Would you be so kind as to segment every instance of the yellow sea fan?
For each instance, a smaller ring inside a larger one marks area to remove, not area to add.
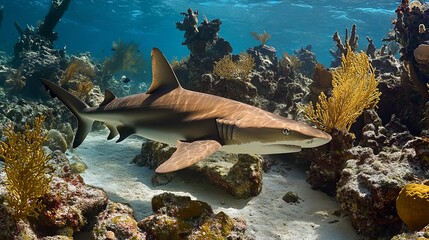
[[[332,95],[329,99],[323,92],[319,95],[318,102],[314,105],[311,101],[309,105],[303,106],[304,113],[309,120],[316,124],[318,128],[326,131],[330,131],[335,128],[341,130],[349,131],[351,126],[362,113],[366,109],[375,107],[379,100],[381,93],[377,88],[379,81],[375,76],[375,71],[369,60],[368,56],[364,52],[358,53],[354,53],[349,47],[346,55],[342,55],[342,66],[332,72],[332,84],[333,86]]]
[[[6,182],[7,193],[6,200],[7,204],[13,209],[15,217],[21,219],[30,216],[37,216],[40,210],[44,207],[41,201],[41,197],[49,191],[49,185],[51,180],[50,171],[50,167],[48,164],[49,157],[42,148],[42,144],[47,140],[46,134],[42,132],[42,127],[45,117],[36,117],[33,129],[26,123],[24,133],[15,133],[13,125],[10,125],[4,129],[4,134],[7,138],[7,142],[0,142],[0,156],[4,159],[5,163],[4,169],[7,177]]]
[[[255,63],[254,58],[250,54],[246,53],[240,53],[238,62],[234,62],[231,55],[227,55],[215,63],[213,71],[214,74],[222,78],[229,79],[234,79],[239,78],[243,80],[247,80],[249,75],[254,67]]]

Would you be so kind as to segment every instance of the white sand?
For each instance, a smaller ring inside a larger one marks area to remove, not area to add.
[[[364,239],[358,235],[353,228],[348,217],[337,217],[331,214],[340,207],[334,199],[321,192],[312,190],[305,180],[305,173],[294,167],[289,171],[279,167],[275,167],[263,176],[263,189],[260,195],[246,200],[236,200],[227,193],[211,186],[202,179],[195,179],[191,176],[180,177],[180,181],[172,182],[166,185],[154,187],[151,182],[154,171],[144,167],[139,167],[129,162],[140,152],[143,139],[136,137],[131,137],[118,144],[113,141],[106,141],[107,131],[91,132],[82,145],[73,151],[67,153],[69,157],[77,154],[89,167],[82,175],[87,184],[103,188],[107,192],[110,200],[129,203],[134,209],[136,218],[139,220],[151,214],[151,198],[155,195],[168,191],[180,195],[187,195],[210,204],[215,212],[223,211],[232,217],[242,216],[246,219],[248,226],[247,234],[253,235],[257,239],[304,239],[308,240],[315,239],[323,240],[334,239]],[[302,200],[299,204],[291,205],[282,200],[283,195],[289,191],[295,192]]]

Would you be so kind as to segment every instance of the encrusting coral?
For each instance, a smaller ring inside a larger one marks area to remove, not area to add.
[[[311,122],[316,124],[318,128],[322,129],[328,132],[335,128],[340,130],[349,131],[351,126],[362,113],[366,109],[375,107],[379,100],[381,94],[377,87],[379,80],[375,76],[375,71],[370,62],[365,52],[358,53],[354,53],[349,46],[347,54],[342,56],[342,67],[332,72],[332,85],[333,87],[332,94],[329,98],[322,92],[319,97],[315,107],[311,101],[309,105],[302,106],[306,116]]]
[[[411,231],[415,231],[421,229],[429,223],[429,186],[427,185],[411,183],[403,187],[396,201],[396,208],[399,216],[405,223]]]
[[[215,63],[213,71],[214,74],[222,78],[229,79],[234,79],[239,78],[242,80],[247,80],[250,73],[255,65],[255,60],[250,54],[246,53],[240,53],[238,62],[234,62],[231,55],[227,55]]]
[[[22,219],[31,216],[38,216],[39,212],[44,207],[41,201],[41,197],[47,193],[50,189],[49,184],[51,182],[50,167],[48,163],[49,157],[42,148],[42,144],[47,140],[46,133],[43,133],[42,126],[45,118],[41,116],[35,118],[33,130],[27,123],[23,133],[15,133],[13,125],[6,127],[4,134],[7,138],[7,142],[0,142],[0,155],[5,161],[5,170],[7,177],[6,186],[8,193],[6,197],[7,204],[14,210],[14,216],[18,219]]]

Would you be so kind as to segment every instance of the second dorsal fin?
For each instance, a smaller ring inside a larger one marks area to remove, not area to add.
[[[151,53],[152,61],[152,83],[147,93],[150,94],[160,89],[166,89],[170,90],[181,87],[175,74],[167,60],[158,48],[153,48]]]
[[[115,99],[116,99],[116,98],[115,94],[108,90],[105,90],[105,96],[103,101],[100,105],[100,106],[104,106],[106,105]]]

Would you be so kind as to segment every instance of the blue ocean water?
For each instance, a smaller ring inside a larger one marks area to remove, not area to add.
[[[55,30],[60,34],[55,46],[61,48],[66,47],[69,54],[90,51],[93,57],[101,59],[111,55],[112,42],[120,39],[127,42],[131,41],[139,44],[141,50],[148,56],[152,47],[159,47],[170,60],[174,57],[180,58],[189,54],[188,49],[180,44],[184,40],[182,32],[175,28],[175,23],[184,19],[180,12],[184,12],[189,8],[199,11],[200,23],[205,15],[210,20],[218,18],[222,21],[220,36],[231,43],[235,54],[259,44],[249,33],[253,31],[262,33],[264,30],[273,36],[266,44],[276,47],[279,56],[284,51],[290,54],[297,49],[311,45],[318,61],[328,66],[332,59],[328,50],[333,47],[332,35],[337,30],[344,39],[345,27],[350,29],[353,24],[357,24],[360,50],[364,50],[367,44],[366,36],[371,36],[378,48],[382,45],[381,41],[392,27],[391,20],[395,18],[394,10],[400,1],[383,0],[379,1],[349,0],[315,0],[303,1],[281,0],[258,1],[254,0],[188,0],[182,1],[164,0],[72,0],[69,8]],[[22,26],[31,25],[35,26],[48,12],[52,0],[0,0],[0,4],[4,6],[4,18],[0,31],[0,50],[12,53],[14,44],[19,36],[14,26],[15,20]]]

